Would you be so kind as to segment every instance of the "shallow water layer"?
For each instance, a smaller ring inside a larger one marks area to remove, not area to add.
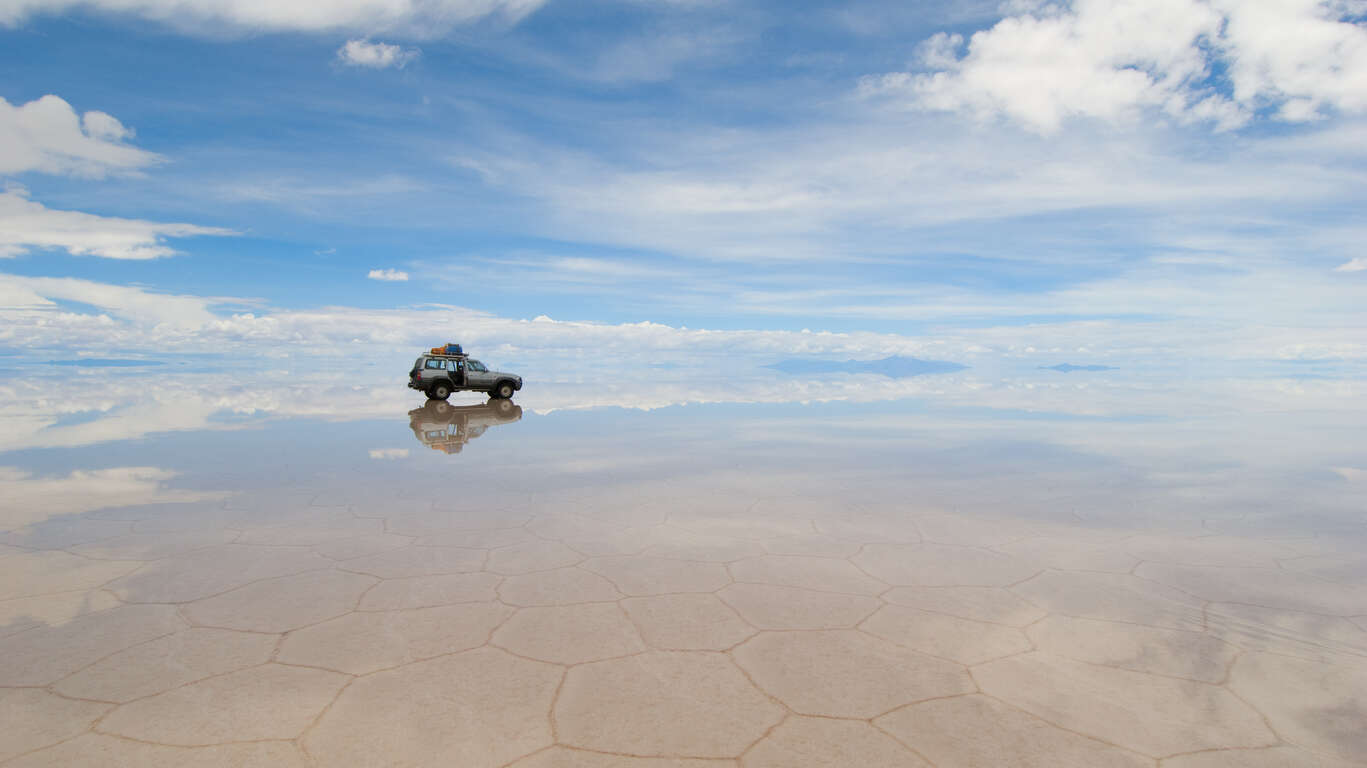
[[[427,403],[380,386],[343,388],[324,398],[307,382],[218,377],[211,381],[120,372],[90,401],[54,397],[31,378],[5,380],[0,485],[0,762],[9,765],[421,765],[658,768],[666,766],[1339,766],[1367,761],[1367,440],[1358,384],[1350,381],[1267,379],[1143,383],[1110,377],[1017,379],[838,377],[814,383],[775,378],[737,389],[684,381],[621,395],[626,404],[690,403],[648,410],[596,406],[612,396],[568,386],[508,402]]]

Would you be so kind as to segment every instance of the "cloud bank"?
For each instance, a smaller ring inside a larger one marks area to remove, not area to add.
[[[739,329],[699,329],[652,322],[604,323],[511,318],[467,308],[439,305],[391,309],[340,307],[240,310],[249,300],[158,293],[142,288],[69,278],[39,278],[0,274],[0,346],[17,350],[78,350],[107,355],[111,349],[158,354],[207,349],[263,365],[269,360],[336,355],[338,350],[388,364],[442,341],[457,340],[495,361],[533,356],[562,361],[579,357],[587,350],[604,360],[700,363],[740,357],[770,362],[788,357],[871,360],[895,355],[976,364],[1001,359],[1053,362],[1062,357],[1160,367],[1198,359],[1205,367],[1225,361],[1324,360],[1367,361],[1367,328],[1361,325],[1361,286],[1328,270],[1283,269],[1249,273],[1215,273],[1176,287],[1167,272],[1141,272],[1043,293],[1028,300],[970,292],[905,303],[903,316],[923,328],[917,334]],[[959,328],[947,320],[967,316],[975,321]]]
[[[501,317],[472,309],[448,306],[390,309],[365,309],[348,307],[227,313],[220,308],[243,300],[163,294],[141,288],[70,278],[38,278],[0,274],[0,346],[35,349],[141,350],[167,351],[212,348],[227,354],[246,352],[263,359],[293,355],[335,354],[338,348],[362,350],[371,355],[407,355],[455,335],[469,348],[485,350],[488,355],[535,351],[570,357],[592,348],[596,354],[667,359],[672,355],[765,354],[830,354],[851,357],[902,355],[934,357],[946,350],[941,344],[894,334],[692,329],[649,322],[615,324],[561,321],[542,316],[531,320]],[[91,309],[74,311],[63,304],[81,304]]]
[[[1367,29],[1362,20],[1367,5],[1360,0],[1077,0],[1071,2],[1017,1],[1012,14],[970,37],[940,33],[921,44],[921,62],[930,72],[896,72],[865,80],[865,92],[892,94],[919,108],[967,113],[982,119],[1004,117],[1042,134],[1054,133],[1070,117],[1085,117],[1113,123],[1129,121],[1145,110],[1161,112],[1178,121],[1208,123],[1219,129],[1237,128],[1263,113],[1281,121],[1306,122],[1337,112],[1360,112],[1367,109]]]

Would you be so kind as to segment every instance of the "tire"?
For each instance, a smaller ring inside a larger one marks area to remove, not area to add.
[[[513,395],[515,391],[512,382],[504,381],[498,383],[490,395],[499,399],[510,399]]]
[[[449,385],[443,383],[433,384],[428,393],[429,398],[436,400],[444,401],[450,397],[451,389]]]
[[[511,412],[514,407],[510,400],[502,399],[497,399],[494,401],[494,407],[499,415],[506,415]]]

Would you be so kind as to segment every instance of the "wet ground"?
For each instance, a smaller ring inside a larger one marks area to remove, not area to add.
[[[1367,413],[1355,382],[1264,378],[1135,383],[1121,374],[1036,374],[1027,379],[845,377],[821,384],[769,378],[753,387],[624,392],[626,405],[690,403],[648,410],[597,406],[612,393],[529,389],[515,403],[428,405],[400,389],[352,387],[320,400],[309,382],[198,381],[122,371],[99,396],[72,402],[17,374],[1,382],[6,437],[0,447],[0,764],[11,766],[472,766],[655,768],[757,766],[1335,766],[1367,764]]]

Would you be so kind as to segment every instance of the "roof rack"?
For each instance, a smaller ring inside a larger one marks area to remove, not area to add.
[[[469,353],[454,354],[436,353],[430,351],[424,355],[428,357],[439,358],[462,359],[469,359]]]

